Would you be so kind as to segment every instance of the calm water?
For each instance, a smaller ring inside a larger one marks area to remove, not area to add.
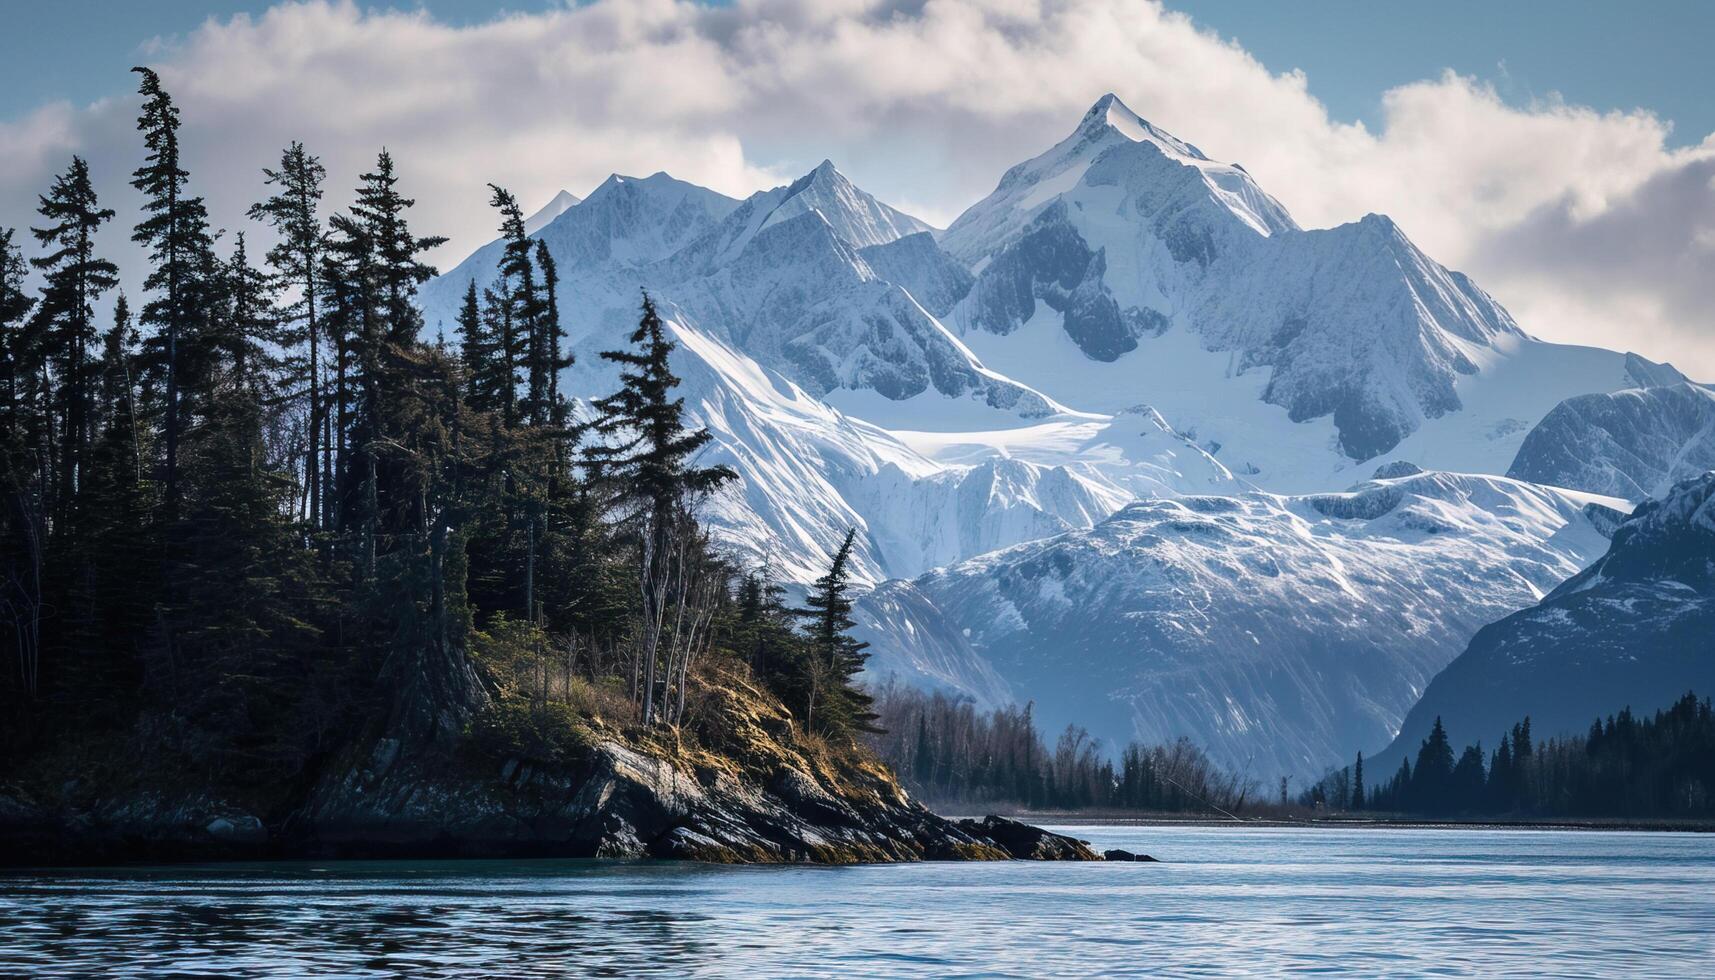
[[[1321,830],[1082,827],[1069,830],[1102,845],[1145,850],[1168,864],[949,864],[827,868],[738,868],[573,861],[300,863],[21,874],[0,877],[0,975],[383,976],[595,975],[600,976],[905,976],[1274,975],[1301,971],[1340,975],[1715,976],[1715,835],[1443,830]]]

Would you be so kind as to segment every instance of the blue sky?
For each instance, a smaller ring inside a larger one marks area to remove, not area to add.
[[[5,0],[0,42],[0,228],[29,224],[38,195],[74,152],[88,157],[104,202],[129,215],[137,205],[125,178],[138,162],[134,63],[155,65],[184,111],[187,164],[217,223],[237,229],[283,144],[301,139],[328,164],[332,207],[383,144],[398,158],[425,229],[451,238],[433,260],[448,267],[494,234],[485,183],[502,182],[533,209],[563,188],[584,195],[610,173],[645,175],[660,170],[736,197],[785,183],[829,157],[860,186],[893,205],[942,225],[993,189],[1002,172],[1062,139],[1096,98],[1112,90],[1144,117],[1222,160],[1240,162],[1307,227],[1327,227],[1384,212],[1435,259],[1472,275],[1531,332],[1552,339],[1631,349],[1715,380],[1715,72],[1707,48],[1715,33],[1715,0],[1623,2],[1178,0],[1164,8],[1147,0],[749,0],[708,7],[662,0],[592,0],[570,9],[546,0],[436,0],[363,7],[240,0]],[[126,269],[141,267],[117,221],[108,247]]]
[[[1631,4],[1600,0],[1555,0],[1551,3],[1442,0],[1433,3],[1375,2],[1371,0],[1177,0],[1168,6],[1235,40],[1275,72],[1301,68],[1309,76],[1312,91],[1337,119],[1378,123],[1382,92],[1450,69],[1491,81],[1506,100],[1521,103],[1559,93],[1569,101],[1604,110],[1646,108],[1675,123],[1674,143],[1695,143],[1715,130],[1715,3],[1710,0],[1654,0]],[[259,12],[272,5],[264,0],[0,0],[14,29],[0,34],[0,64],[9,65],[7,85],[0,87],[0,118],[16,116],[54,98],[87,101],[112,93],[149,38],[182,35],[209,18]],[[424,0],[364,5],[425,10],[443,22],[469,24],[507,12],[534,12],[561,5],[558,0]]]

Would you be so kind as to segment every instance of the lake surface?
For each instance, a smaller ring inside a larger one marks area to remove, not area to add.
[[[1125,847],[1154,854],[1162,864],[941,864],[820,868],[773,868],[567,861],[286,863],[0,874],[0,975],[379,976],[442,977],[543,975],[760,977],[855,976],[1005,977],[1278,975],[1293,972],[1362,976],[1453,975],[1592,977],[1715,977],[1715,835],[1434,829],[1355,830],[1158,827],[1063,827],[1101,847]]]

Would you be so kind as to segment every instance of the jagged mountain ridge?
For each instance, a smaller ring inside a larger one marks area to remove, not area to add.
[[[1581,573],[1567,580],[1537,603],[1483,628],[1456,659],[1437,675],[1404,720],[1397,738],[1375,760],[1372,772],[1390,775],[1403,757],[1412,759],[1438,716],[1456,747],[1480,740],[1489,747],[1514,724],[1529,715],[1536,738],[1584,732],[1593,720],[1629,707],[1640,713],[1664,708],[1690,690],[1704,697],[1715,691],[1715,472],[1676,484],[1664,496],[1642,503],[1615,532],[1607,552]]]
[[[1112,747],[1135,737],[1156,743],[1187,735],[1225,764],[1263,776],[1319,774],[1324,765],[1388,738],[1431,677],[1485,624],[1535,600],[1600,553],[1620,502],[1492,477],[1421,472],[1377,478],[1347,492],[1286,497],[1261,493],[1137,501],[1094,527],[1008,548],[876,590],[860,605],[873,676],[965,691],[980,701],[996,700],[990,675],[1001,677],[1013,698],[1032,700],[1047,729],[1080,723]]]
[[[1499,473],[1527,427],[1566,395],[1652,382],[1627,373],[1619,355],[1604,352],[1599,366],[1569,349],[1530,340],[1496,302],[1471,281],[1426,257],[1391,220],[1377,214],[1333,229],[1305,230],[1239,166],[1219,163],[1138,117],[1111,95],[1100,99],[1066,140],[1005,174],[996,190],[957,219],[942,237],[943,248],[971,265],[977,277],[971,293],[947,319],[989,366],[1084,411],[1106,412],[1144,401],[1221,448],[1219,459],[1271,489],[1300,491],[1338,485],[1358,477],[1352,464],[1402,450],[1422,465]],[[1473,408],[1507,443],[1504,453],[1458,452],[1436,438],[1409,439]],[[1496,368],[1506,361],[1528,361],[1542,391],[1483,392]],[[1191,367],[1199,383],[1176,385]]]

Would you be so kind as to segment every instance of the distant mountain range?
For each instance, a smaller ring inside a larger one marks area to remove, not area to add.
[[[1377,215],[1331,229],[1305,230],[1237,164],[1222,164],[1103,96],[1056,146],[1008,171],[994,190],[941,232],[867,194],[827,161],[790,184],[737,200],[668,176],[610,177],[580,202],[564,193],[532,220],[561,271],[561,313],[577,360],[563,383],[582,399],[608,392],[617,379],[597,352],[620,345],[646,287],[671,315],[687,406],[716,436],[709,455],[740,470],[741,488],[710,505],[709,522],[737,556],[789,582],[809,581],[846,527],[859,528],[857,574],[880,589],[866,605],[876,675],[956,689],[985,701],[1034,698],[1109,741],[1193,735],[1236,767],[1305,774],[1387,740],[1431,677],[1486,623],[1529,605],[1599,555],[1627,504],[1700,465],[1709,451],[1697,392],[1678,371],[1631,354],[1536,341],[1471,280],[1428,259],[1391,220]],[[466,285],[493,281],[501,246],[491,242],[422,291],[428,324],[450,330]],[[1630,407],[1597,411],[1588,398]]]

